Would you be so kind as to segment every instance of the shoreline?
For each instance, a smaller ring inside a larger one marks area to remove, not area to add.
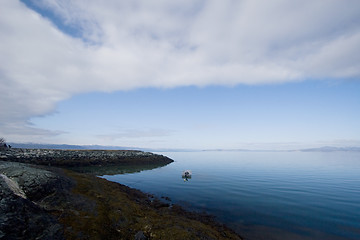
[[[0,172],[4,177],[0,177],[0,184],[2,182],[1,196],[4,200],[4,192],[8,191],[7,196],[9,200],[9,204],[15,201],[19,208],[31,209],[36,207],[40,209],[41,217],[32,212],[22,212],[17,214],[28,214],[27,218],[37,218],[40,222],[35,226],[28,226],[28,232],[43,234],[51,238],[55,235],[59,237],[54,239],[194,239],[243,239],[229,228],[218,222],[211,216],[185,210],[178,205],[167,202],[133,188],[98,177],[93,173],[82,173],[73,171],[68,168],[69,164],[55,167],[45,164],[39,165],[39,160],[35,158],[34,165],[28,163],[32,158],[17,158],[18,162],[12,162],[9,156],[5,161],[3,156],[0,161]],[[20,196],[6,189],[7,184],[11,180],[26,195]],[[148,156],[152,156],[152,163],[170,158],[161,155],[145,153]],[[90,154],[104,152],[100,150],[81,150],[82,153],[86,152]],[[7,222],[0,224],[2,226],[14,224],[14,230],[17,224],[11,222],[9,217]],[[85,166],[89,163],[93,166],[100,166],[88,160]],[[138,162],[144,162],[140,153],[138,157]],[[15,214],[10,211],[6,213],[11,217]],[[58,158],[59,163],[63,164],[63,158]],[[40,224],[42,219],[47,219],[44,224]],[[0,235],[7,229],[2,227]],[[40,153],[44,153],[50,150],[41,150]],[[129,151],[133,154],[140,151]],[[5,234],[14,234],[6,231]],[[0,157],[5,155],[1,152]],[[133,162],[137,161],[132,157]],[[18,163],[22,161],[27,163]]]

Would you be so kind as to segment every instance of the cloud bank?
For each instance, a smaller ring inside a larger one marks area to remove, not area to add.
[[[0,103],[0,134],[13,135],[15,139],[17,134],[43,135],[56,134],[32,128],[27,121],[32,117],[52,113],[58,102],[80,93],[96,91],[108,92],[146,87],[171,88],[181,86],[233,85],[242,84],[267,84],[316,79],[338,78],[343,79],[358,79],[360,75],[360,2],[356,0],[341,1],[337,0],[289,1],[282,0],[264,1],[203,0],[187,1],[122,1],[110,0],[105,3],[93,0],[49,0],[29,1],[2,0],[0,19]]]

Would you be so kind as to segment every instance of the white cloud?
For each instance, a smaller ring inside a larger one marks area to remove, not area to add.
[[[2,123],[0,134],[17,130],[21,125],[24,131],[29,131],[27,121],[30,117],[46,114],[54,110],[56,103],[78,93],[93,91],[113,91],[144,87],[173,87],[191,85],[203,86],[210,85],[260,84],[303,80],[307,78],[360,78],[360,2],[355,0],[339,1],[287,1],[283,0],[265,1],[201,1],[114,1],[99,2],[94,0],[65,1],[51,0],[33,1],[38,7],[51,11],[63,25],[79,31],[76,38],[57,28],[55,23],[26,7],[23,3],[12,0],[2,0],[0,4],[2,11],[0,15],[0,32],[1,36],[0,49],[0,119]]]

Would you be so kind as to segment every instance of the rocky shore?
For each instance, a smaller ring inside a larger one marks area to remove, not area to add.
[[[52,166],[71,167],[114,165],[137,164],[149,164],[153,163],[162,164],[167,164],[173,162],[173,160],[165,156],[148,152],[129,150],[75,150],[31,149],[10,148],[5,151],[0,151],[0,160],[35,164]]]
[[[42,200],[61,189],[67,189],[70,185],[70,181],[52,172],[36,168],[25,164],[10,162],[0,162],[0,239],[64,239],[63,228],[54,215],[50,214],[45,204],[42,204]],[[55,205],[54,201],[51,205]]]
[[[130,158],[134,162],[138,160],[142,162],[157,159],[168,159],[164,156],[134,151],[124,151],[120,154],[112,151],[96,151],[32,150],[17,150],[11,152],[1,153],[2,159],[0,166],[0,239],[123,239],[135,239],[139,240],[152,239],[240,239],[242,238],[226,227],[214,221],[212,217],[185,211],[179,206],[171,204],[168,200],[160,200],[150,195],[123,185],[105,180],[97,177],[93,174],[85,174],[70,170],[63,166],[75,166],[70,163],[70,159],[87,159],[86,165],[113,164],[113,162],[101,161],[100,156],[126,156],[125,165]],[[40,156],[47,156],[47,161],[51,161],[51,166],[44,160]],[[93,161],[89,156],[96,156],[97,161]],[[78,154],[85,154],[86,158],[81,158]],[[148,160],[142,160],[142,155]],[[41,165],[28,164],[32,162]]]

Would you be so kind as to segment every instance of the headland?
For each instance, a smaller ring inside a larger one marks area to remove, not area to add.
[[[0,151],[0,160],[35,164],[40,165],[67,167],[101,166],[122,165],[152,164],[161,164],[165,165],[173,162],[173,160],[165,156],[148,152],[133,150],[70,150],[48,149],[30,149],[12,148],[4,151]]]

